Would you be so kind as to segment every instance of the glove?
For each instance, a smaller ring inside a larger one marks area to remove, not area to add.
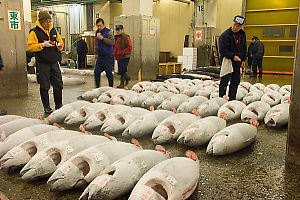
[[[44,41],[43,44],[44,47],[53,47],[54,45],[50,43],[52,42],[48,41]]]

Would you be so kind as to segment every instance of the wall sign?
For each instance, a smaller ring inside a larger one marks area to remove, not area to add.
[[[154,20],[150,20],[150,35],[155,35],[156,30],[155,21]]]
[[[196,40],[202,40],[203,34],[202,30],[198,30],[195,32],[195,36]]]
[[[11,31],[22,31],[21,16],[21,11],[18,9],[7,9],[8,19],[8,30]]]

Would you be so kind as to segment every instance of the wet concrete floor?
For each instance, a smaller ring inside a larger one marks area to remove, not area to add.
[[[195,148],[191,148],[175,143],[162,145],[174,156],[184,156],[185,151],[189,149],[193,150],[197,155],[200,161],[200,176],[198,186],[189,200],[206,199],[220,199],[224,200],[241,199],[300,199],[300,168],[291,167],[285,166],[285,159],[287,132],[287,127],[278,129],[267,127],[263,124],[259,126],[257,140],[248,147],[241,151],[227,156],[209,156],[205,154],[206,146]],[[27,183],[21,180],[21,176],[17,173],[8,174],[0,171],[0,191],[4,193],[8,198],[13,200],[30,199],[52,200],[61,199],[77,199],[84,190],[80,189],[62,192],[50,192],[45,180],[41,180]],[[40,100],[38,84],[33,83],[29,83],[29,96],[7,99],[0,99],[0,108],[6,108],[9,114],[13,114],[31,117],[44,114]],[[65,87],[63,92],[64,104],[75,101],[78,96],[94,87],[94,81],[92,76],[86,76],[87,84],[80,86],[71,86]],[[262,79],[245,77],[243,79],[252,83],[261,82],[265,84],[276,83],[282,86],[286,84],[291,84],[291,76],[285,76],[265,75]],[[149,137],[138,139],[143,149],[154,149],[154,145],[151,141]],[[118,140],[129,142],[130,140],[117,135]],[[107,85],[107,80],[105,76],[102,79],[102,86]],[[62,124],[65,128],[69,129],[78,130],[78,127],[67,127]],[[115,85],[119,84],[118,77],[116,77]],[[130,87],[138,81],[131,81]],[[94,131],[93,134],[102,134],[98,131]],[[53,105],[53,99],[50,95],[51,105]],[[189,173],[187,170],[180,173]]]

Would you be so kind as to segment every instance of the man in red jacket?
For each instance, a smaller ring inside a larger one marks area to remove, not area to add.
[[[115,37],[114,56],[118,63],[118,74],[122,75],[121,76],[120,81],[120,85],[116,87],[120,88],[124,88],[124,86],[128,85],[130,78],[127,73],[127,67],[129,62],[131,50],[132,50],[132,45],[130,37],[124,32],[124,29],[122,25],[116,25],[116,31],[117,35]]]

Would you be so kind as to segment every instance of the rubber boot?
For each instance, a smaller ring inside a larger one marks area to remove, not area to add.
[[[60,89],[54,89],[53,87],[53,93],[55,105],[55,108],[56,110],[63,106],[62,101],[62,90]]]
[[[127,86],[131,78],[129,77],[127,73],[125,73],[125,86]]]
[[[116,87],[119,88],[124,88],[125,74],[122,74],[120,78],[120,85]]]
[[[49,90],[45,89],[40,88],[40,94],[42,102],[44,109],[45,114],[51,114],[53,111],[50,106],[49,103],[49,96],[48,91]]]
[[[257,77],[262,77],[262,68],[259,68],[259,76]]]

